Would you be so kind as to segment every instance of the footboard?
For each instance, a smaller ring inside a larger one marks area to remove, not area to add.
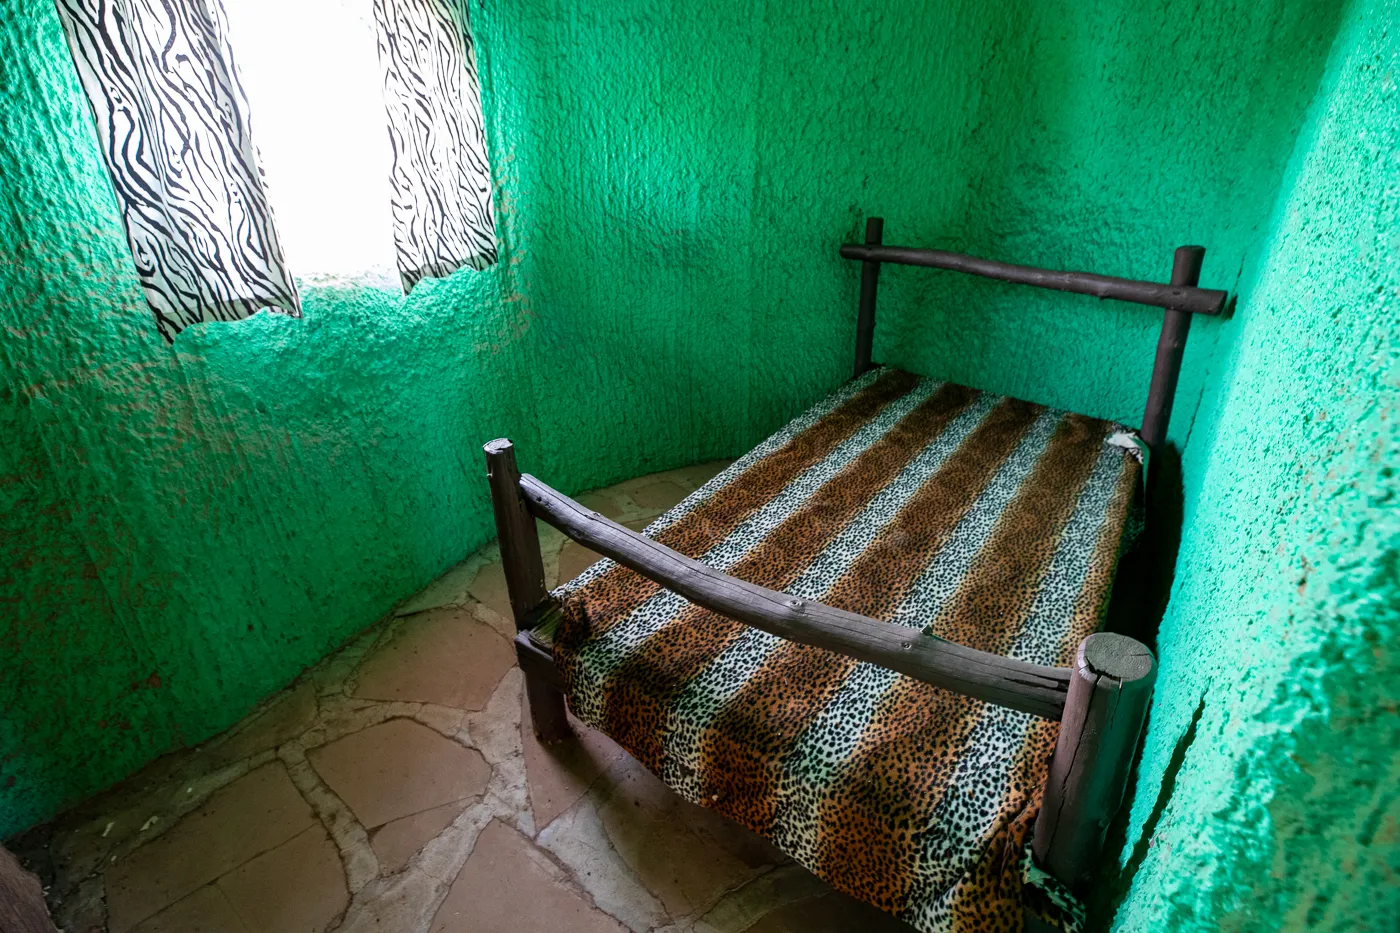
[[[586,508],[533,477],[518,472],[511,442],[500,438],[484,446],[503,564],[518,629],[517,645],[536,729],[546,742],[570,735],[557,677],[551,676],[549,656],[524,634],[550,610],[534,518],[541,519],[574,540],[703,607],[776,636],[891,669],[909,677],[965,696],[1062,722],[1036,832],[1033,850],[1046,870],[1068,884],[1079,884],[1096,863],[1108,823],[1119,806],[1151,693],[1156,664],[1147,648],[1129,637],[1107,633],[1092,634],[1079,646],[1074,669],[1037,665],[966,647],[920,631],[760,587],[716,570]]]

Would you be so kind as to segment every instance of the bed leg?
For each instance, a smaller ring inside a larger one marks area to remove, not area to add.
[[[862,265],[857,328],[854,376],[859,377],[872,367],[873,337],[878,280],[881,263],[873,261],[864,261]],[[883,219],[879,217],[867,218],[865,244],[875,246],[882,244]]]
[[[1131,765],[1150,700],[1156,664],[1150,651],[1136,640],[1113,633],[1097,633],[1086,638],[1078,648],[1057,744],[1051,763],[1043,805],[1034,830],[1033,852],[1041,867],[1070,888],[1078,888],[1096,868],[1108,826],[1122,802]]]
[[[517,630],[522,631],[529,627],[533,614],[548,598],[537,528],[520,491],[520,477],[512,444],[508,439],[500,438],[487,443],[484,448],[502,563],[512,610]],[[572,736],[567,719],[563,694],[537,671],[522,668],[534,731],[543,742],[555,742]]]
[[[1165,310],[1159,337],[1140,437],[1154,455],[1159,454],[1165,442],[1192,317],[1191,313],[1178,310]],[[1181,246],[1175,252],[1170,284],[1193,287],[1198,285],[1205,249],[1198,246]]]

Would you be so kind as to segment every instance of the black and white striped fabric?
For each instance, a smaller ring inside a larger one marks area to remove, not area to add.
[[[374,0],[392,153],[393,211],[398,264],[405,293],[424,277],[441,277],[465,266],[479,270],[496,261],[491,183],[475,57],[468,21],[467,0]]]
[[[169,340],[188,325],[210,320],[239,320],[267,307],[299,316],[298,292],[285,266],[250,132],[247,103],[229,48],[221,0],[56,0],[80,80],[88,97],[140,280],[162,335]]]

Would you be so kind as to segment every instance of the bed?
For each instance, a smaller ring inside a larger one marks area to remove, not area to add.
[[[1169,285],[1010,265],[937,250],[884,246],[879,218],[867,222],[866,243],[843,245],[840,255],[862,263],[854,376],[638,534],[518,471],[508,439],[486,444],[488,474],[533,724],[544,742],[570,737],[565,704],[582,723],[605,732],[682,796],[755,830],[839,890],[885,909],[922,931],[1077,929],[1083,918],[1078,896],[1097,863],[1108,823],[1119,806],[1151,693],[1156,663],[1145,645],[1100,630],[1119,556],[1141,522],[1145,471],[1164,439],[1191,314],[1220,314],[1226,293],[1196,287],[1203,249],[1179,248]],[[871,351],[880,265],[889,262],[941,268],[1165,309],[1143,426],[1138,429],[872,364]],[[538,517],[606,558],[552,593],[546,591],[534,519]]]

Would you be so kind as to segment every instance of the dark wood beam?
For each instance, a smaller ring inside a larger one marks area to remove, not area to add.
[[[854,375],[858,377],[872,368],[873,338],[880,262],[863,262],[861,274]],[[867,220],[865,242],[867,246],[876,246],[882,243],[883,218],[872,217]]]
[[[533,477],[524,474],[519,485],[532,512],[574,540],[638,572],[699,605],[787,640],[824,648],[861,661],[869,662],[960,694],[1048,718],[1059,719],[1064,707],[1071,673],[1068,669],[1032,664],[962,646],[918,631],[754,585],[713,569],[587,509]]]
[[[869,263],[889,263],[946,269],[1019,284],[1130,302],[1185,312],[1214,315],[1222,312],[1227,296],[1225,291],[1133,280],[1082,272],[1048,270],[1036,267],[999,262],[947,251],[896,246],[869,246],[862,244],[845,244],[839,249],[842,257]]]
[[[1155,455],[1165,442],[1192,316],[1183,310],[1165,310],[1154,361],[1154,365],[1140,435],[1142,440]],[[1194,286],[1198,283],[1205,250],[1199,246],[1182,246],[1175,251],[1171,281],[1173,285]]]
[[[548,601],[540,544],[535,521],[521,495],[520,478],[512,444],[508,439],[500,438],[487,443],[484,448],[502,563],[517,631],[526,630],[537,619],[537,610]],[[567,721],[565,699],[561,692],[531,669],[522,667],[534,731],[543,742],[557,742],[573,736]]]

